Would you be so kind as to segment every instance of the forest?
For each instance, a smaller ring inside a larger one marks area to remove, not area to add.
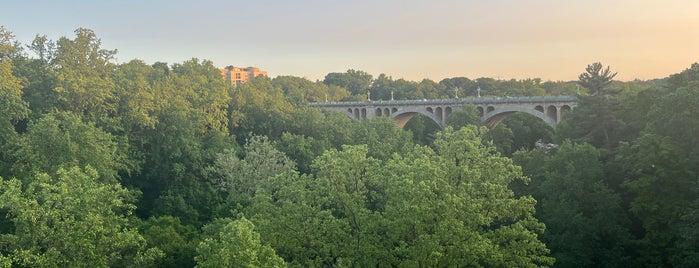
[[[18,44],[10,30],[0,26],[0,267],[699,267],[699,63],[665,78],[646,81],[614,81],[615,74],[598,62],[583,67],[578,81],[508,80],[460,77],[413,82],[351,69],[343,73],[328,73],[321,82],[293,76],[259,77],[236,87],[227,84],[211,61],[193,58],[181,63],[115,62],[116,50],[105,49],[94,31],[80,27],[72,36],[51,40],[40,34],[29,44]],[[369,93],[372,99],[430,99],[483,96],[578,95],[579,103],[555,129],[533,116],[516,113],[492,129],[480,125],[477,109],[467,106],[451,114],[443,130],[425,117],[415,116],[402,130],[387,118],[354,121],[346,116],[308,107],[308,102],[365,100]],[[538,140],[553,146],[535,146]]]

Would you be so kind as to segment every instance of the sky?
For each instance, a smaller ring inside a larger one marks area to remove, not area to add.
[[[624,81],[661,78],[680,72],[699,60],[699,1],[693,0],[385,0],[264,0],[257,1],[164,0],[24,0],[0,2],[0,24],[15,34],[17,41],[28,45],[36,35],[44,35],[53,40],[63,37],[74,38],[74,30],[81,27],[93,30],[102,41],[102,48],[118,50],[117,59],[119,63],[140,59],[150,64],[155,62],[180,63],[193,58],[210,60],[217,66],[256,66],[268,72],[271,77],[288,75],[317,80],[332,72],[344,72],[350,69],[365,71],[375,77],[383,73],[395,79],[418,81],[426,78],[436,81],[452,77],[511,79],[540,78],[544,80],[565,81],[576,80],[587,64],[600,62],[618,73],[616,79]]]

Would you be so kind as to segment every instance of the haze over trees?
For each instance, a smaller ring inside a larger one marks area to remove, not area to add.
[[[116,49],[103,49],[99,37],[90,29],[77,29],[74,36],[53,41],[39,34],[31,44],[18,44],[9,30],[0,26],[0,267],[442,267],[699,267],[699,118],[699,63],[667,78],[649,81],[614,82],[615,73],[598,62],[588,66],[577,81],[505,80],[460,77],[415,82],[353,70],[328,74],[323,81],[314,82],[294,76],[260,77],[236,87],[226,84],[211,61],[194,59],[178,63],[115,62]],[[493,129],[478,126],[479,114],[473,105],[452,113],[444,130],[425,118],[415,117],[401,130],[388,117],[356,122],[341,114],[322,112],[306,104],[319,101],[454,98],[476,97],[503,97],[579,94],[579,104],[555,130],[534,116],[514,114]],[[537,140],[558,144],[552,147],[536,147]]]

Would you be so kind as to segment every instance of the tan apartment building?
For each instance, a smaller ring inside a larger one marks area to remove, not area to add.
[[[244,67],[244,68],[232,66],[228,66],[225,68],[220,69],[222,75],[224,79],[232,85],[237,86],[248,81],[253,78],[259,76],[267,76],[267,72],[263,71],[256,67]]]

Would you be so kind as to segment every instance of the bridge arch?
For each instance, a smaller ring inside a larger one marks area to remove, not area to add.
[[[428,107],[429,108],[425,110],[417,109],[408,109],[397,111],[389,116],[396,124],[399,128],[403,128],[408,121],[414,116],[418,114],[422,114],[422,115],[426,116],[435,122],[438,126],[443,127],[442,123],[439,120],[434,113],[429,113],[431,112],[427,111],[432,109]]]
[[[510,115],[517,112],[521,112],[529,114],[541,119],[542,120],[552,127],[555,128],[557,120],[548,116],[539,110],[537,105],[537,109],[533,110],[531,108],[519,107],[504,107],[499,109],[495,109],[483,116],[481,120],[481,124],[487,125],[492,128],[494,127],[505,119]],[[550,107],[557,108],[554,106],[548,106]]]
[[[341,113],[345,114],[347,116],[351,119],[354,119],[355,120],[359,118],[355,118],[354,114],[353,109],[350,108],[345,111],[341,111]]]

